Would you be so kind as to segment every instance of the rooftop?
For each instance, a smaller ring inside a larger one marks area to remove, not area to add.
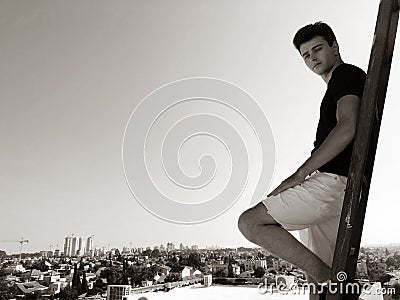
[[[285,295],[278,292],[274,293],[261,293],[257,287],[245,287],[239,286],[235,287],[229,286],[221,286],[213,285],[209,287],[203,287],[197,284],[192,286],[172,289],[168,292],[151,292],[143,294],[137,294],[129,296],[129,300],[137,300],[144,296],[148,300],[184,300],[188,299],[195,300],[222,300],[226,299],[233,300],[258,300],[279,300],[283,299],[304,300],[308,300],[308,295],[302,293],[297,295],[292,293]]]

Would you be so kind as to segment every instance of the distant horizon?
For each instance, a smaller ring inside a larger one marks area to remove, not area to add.
[[[216,249],[224,249],[247,248],[256,249],[258,248],[263,249],[256,245],[252,246],[252,245],[227,246],[214,245],[200,246],[200,244],[196,244],[186,245],[183,246],[189,246],[189,248],[184,250],[197,251],[190,248],[190,247],[194,245],[198,245],[198,250],[207,250],[207,248],[216,247]],[[361,244],[359,248],[364,247],[364,248],[369,247],[400,247],[400,242],[392,242],[390,243],[382,243],[366,244],[368,245]],[[22,251],[21,254],[29,254],[38,253],[42,251],[52,251],[54,254],[55,249],[49,250],[51,249],[43,249],[39,250],[27,252]],[[150,246],[146,245],[147,246],[132,246],[132,248],[141,248],[146,249],[146,247],[150,247],[153,251],[155,246],[161,246],[159,245]],[[116,247],[110,245],[109,250],[113,249],[117,249],[120,251],[125,247],[129,248],[128,246],[124,246]],[[5,251],[7,255],[15,255],[19,254],[19,251],[14,253],[8,253],[7,251],[0,247],[0,251]],[[173,251],[177,250],[180,251],[178,243],[178,247],[173,243],[175,247]],[[94,247],[94,249],[101,249],[105,246],[98,248]],[[61,247],[57,248],[62,252]],[[168,243],[170,242],[167,242],[164,244]],[[81,255],[84,256],[86,255]]]

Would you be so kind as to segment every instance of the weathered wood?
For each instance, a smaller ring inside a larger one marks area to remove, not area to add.
[[[349,279],[354,279],[359,251],[370,185],[383,110],[389,77],[399,15],[399,0],[381,0],[375,29],[374,40],[372,47],[363,97],[361,104],[354,146],[340,222],[332,270],[332,280],[337,283],[336,274],[345,271]],[[328,294],[327,299],[332,300],[345,299],[349,297],[338,294],[332,295]]]

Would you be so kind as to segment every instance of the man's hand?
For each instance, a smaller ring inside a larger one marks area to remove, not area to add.
[[[278,194],[287,189],[297,185],[301,183],[305,180],[306,175],[303,174],[298,171],[296,172],[286,179],[275,189],[269,194],[268,193],[268,197],[270,196],[274,196]]]

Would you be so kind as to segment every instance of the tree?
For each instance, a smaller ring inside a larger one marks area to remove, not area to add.
[[[197,269],[199,269],[201,265],[201,261],[199,253],[195,252],[191,253],[190,252],[188,259],[187,258],[188,265]]]
[[[42,259],[42,260],[36,262],[32,264],[31,268],[34,269],[40,270],[41,272],[45,272],[49,270],[49,268],[46,264],[46,260]]]
[[[389,274],[386,274],[382,276],[379,278],[379,280],[382,284],[383,285],[385,283],[390,281],[390,280],[393,276]]]
[[[171,273],[168,275],[167,275],[164,281],[164,282],[168,283],[166,282],[174,282],[179,281],[179,277],[175,274]]]
[[[371,262],[367,262],[368,275],[370,280],[371,281],[375,282],[380,280],[386,273],[386,264],[385,264],[375,261]]]
[[[265,258],[265,254],[263,252],[259,251],[258,250],[257,256],[258,258],[263,259]]]
[[[5,251],[1,250],[0,251],[0,262],[4,261],[3,260],[7,255]]]
[[[265,272],[264,268],[260,267],[257,267],[255,270],[254,275],[256,278],[260,278],[264,276]]]
[[[99,278],[95,281],[94,286],[95,287],[101,289],[103,289],[104,285],[104,283],[102,279],[100,278]]]
[[[139,284],[139,280],[136,278],[138,277],[137,274],[140,269],[140,266],[131,265],[133,266],[127,266],[127,272],[126,270],[127,275],[130,279],[132,287]]]
[[[61,290],[61,291],[58,295],[59,299],[62,300],[67,300],[76,299],[78,298],[78,294],[77,290],[72,288],[68,286],[65,287],[65,288]]]
[[[227,277],[228,274],[226,270],[222,269],[220,269],[215,272],[215,277]]]
[[[151,255],[152,250],[151,249],[147,249],[143,252],[143,256],[146,256],[150,257]]]
[[[241,274],[243,272],[245,272],[245,267],[244,263],[243,263],[238,266],[240,266],[240,270]]]
[[[88,287],[88,283],[86,277],[86,273],[87,272],[83,271],[83,275],[81,287],[80,293],[82,294],[83,293],[88,293],[89,289]]]
[[[178,261],[176,257],[175,256],[174,254],[169,260],[169,261],[171,264],[171,266],[177,264]]]
[[[151,253],[151,257],[155,257],[156,258],[160,256],[160,250],[158,249],[154,249]]]
[[[146,269],[144,270],[143,270],[141,278],[141,281],[152,280],[153,280],[154,276],[154,275],[150,270]]]
[[[392,257],[388,257],[390,258],[387,258],[386,262],[384,263],[386,263],[388,267],[393,266],[393,267],[396,266],[396,260]]]
[[[77,265],[75,262],[74,267],[74,271],[72,281],[72,285],[70,286],[74,289],[76,289],[78,286],[79,277]]]
[[[231,264],[229,264],[228,267],[228,277],[230,278],[234,278],[235,276],[234,271],[233,273],[233,268]]]
[[[15,298],[16,294],[17,294],[19,289],[17,287],[14,282],[9,282],[5,280],[5,277],[1,277],[0,280],[0,298],[1,300],[6,299],[11,299]]]
[[[107,283],[108,285],[115,284],[121,284],[123,275],[121,270],[117,267],[112,267],[101,271],[100,276],[101,278],[105,278],[107,279]]]
[[[393,287],[395,290],[394,295],[393,293],[392,298],[396,300],[400,299],[400,283],[399,285],[398,283],[393,286]]]

